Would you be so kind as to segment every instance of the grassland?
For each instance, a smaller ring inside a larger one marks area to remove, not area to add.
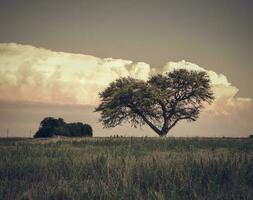
[[[241,139],[221,138],[217,139],[207,138],[162,138],[95,138],[73,139],[53,139],[0,139],[0,199],[127,199],[226,199],[230,200],[247,199],[253,199],[253,139]]]

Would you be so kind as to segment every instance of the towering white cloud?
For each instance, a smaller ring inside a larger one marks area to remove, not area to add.
[[[26,45],[12,44],[0,44],[0,91],[1,95],[0,100],[9,101],[31,101],[58,104],[71,104],[94,105],[98,104],[98,94],[112,81],[120,77],[129,76],[140,79],[146,80],[152,72],[153,74],[156,69],[151,69],[149,64],[141,62],[133,62],[129,60],[106,58],[105,59],[87,55],[58,52]],[[210,77],[215,95],[216,99],[214,104],[207,108],[217,114],[223,114],[228,115],[232,110],[240,108],[244,109],[251,105],[251,99],[241,98],[236,97],[238,89],[229,82],[226,76],[204,68],[192,63],[184,61],[177,62],[168,62],[162,69],[163,73],[175,70],[181,68],[200,71],[206,71]]]
[[[10,126],[6,122],[14,121],[11,127],[16,127],[15,132],[17,133],[25,127],[28,129],[32,126],[37,127],[39,119],[31,125],[31,119],[26,125],[21,123],[23,116],[30,117],[36,116],[42,118],[46,115],[59,116],[65,117],[70,120],[84,120],[92,124],[96,136],[102,136],[118,133],[125,135],[129,135],[126,128],[122,127],[112,130],[102,130],[101,126],[98,122],[99,115],[92,113],[93,108],[99,103],[98,94],[112,81],[120,77],[127,76],[131,76],[140,79],[146,80],[150,74],[156,73],[158,69],[150,68],[149,64],[141,62],[133,62],[129,60],[106,58],[100,58],[87,55],[58,52],[26,45],[12,44],[0,44],[0,127],[4,128],[1,132]],[[200,119],[189,127],[186,123],[180,123],[177,127],[172,130],[171,134],[179,136],[246,136],[253,130],[253,126],[251,121],[253,117],[253,107],[252,100],[247,98],[241,98],[236,96],[238,89],[230,83],[226,76],[204,68],[192,63],[184,61],[178,62],[168,62],[162,69],[162,73],[168,72],[175,69],[184,68],[191,70],[206,71],[210,77],[216,98],[215,102],[210,106],[200,115]],[[13,110],[11,105],[5,103],[12,101],[17,105],[21,102],[40,102],[53,105],[45,111],[34,105],[42,105],[40,104],[29,104],[34,109],[25,109],[18,120],[16,117],[18,108],[22,110],[19,106]],[[54,104],[72,104],[91,105],[83,107],[89,108],[86,114],[82,113],[77,113],[75,107],[73,109],[74,114],[68,110],[60,109],[61,105]],[[143,133],[139,130],[130,130],[131,133],[142,135],[155,135],[150,129],[145,128]],[[52,111],[55,105],[56,111]],[[19,124],[15,123],[19,120]]]
[[[215,100],[212,106],[207,107],[207,110],[212,112],[216,114],[220,114],[230,116],[230,114],[236,110],[238,111],[250,109],[252,108],[252,100],[248,98],[244,98],[236,97],[237,92],[238,93],[239,89],[234,86],[230,83],[225,75],[221,74],[217,74],[216,72],[209,70],[207,70],[195,64],[181,60],[183,61],[177,62],[168,62],[163,68],[163,73],[169,72],[174,70],[177,69],[184,69],[201,71],[205,71],[209,75],[212,85],[213,90],[215,95]]]
[[[167,72],[172,71],[176,69],[184,69],[200,71],[205,71],[209,75],[213,88],[215,95],[215,96],[217,99],[224,98],[231,98],[235,97],[236,93],[239,91],[236,87],[231,85],[231,84],[228,80],[225,75],[221,74],[217,74],[216,72],[209,70],[207,70],[195,64],[181,60],[183,61],[177,62],[169,62],[163,67],[163,71],[164,73]]]
[[[98,93],[112,81],[120,77],[127,76],[131,76],[140,79],[147,79],[150,71],[150,67],[148,64],[141,62],[133,63],[132,61],[119,59],[106,58],[104,59],[86,55],[57,52],[31,46],[14,44],[0,44],[0,91],[1,95],[0,100],[13,101],[33,101],[49,103],[64,104],[96,104],[98,100]]]

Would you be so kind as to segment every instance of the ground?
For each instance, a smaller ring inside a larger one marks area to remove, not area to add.
[[[113,138],[74,138],[28,139],[17,138],[11,139],[0,139],[0,199],[127,199],[213,199],[252,199],[253,193],[253,139],[247,138],[132,138],[111,137]]]

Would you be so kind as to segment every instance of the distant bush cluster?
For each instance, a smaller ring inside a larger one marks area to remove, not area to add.
[[[82,122],[72,123],[67,123],[61,118],[56,119],[52,117],[47,117],[42,120],[40,124],[39,130],[35,133],[34,138],[44,137],[61,136],[78,137],[83,136],[90,137],[93,135],[92,128],[90,125],[81,123]]]

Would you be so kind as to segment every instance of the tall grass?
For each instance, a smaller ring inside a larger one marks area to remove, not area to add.
[[[82,139],[14,140],[0,140],[0,199],[211,199],[252,199],[253,195],[253,139],[244,139],[180,138],[169,138],[165,139],[155,138],[86,138]]]

